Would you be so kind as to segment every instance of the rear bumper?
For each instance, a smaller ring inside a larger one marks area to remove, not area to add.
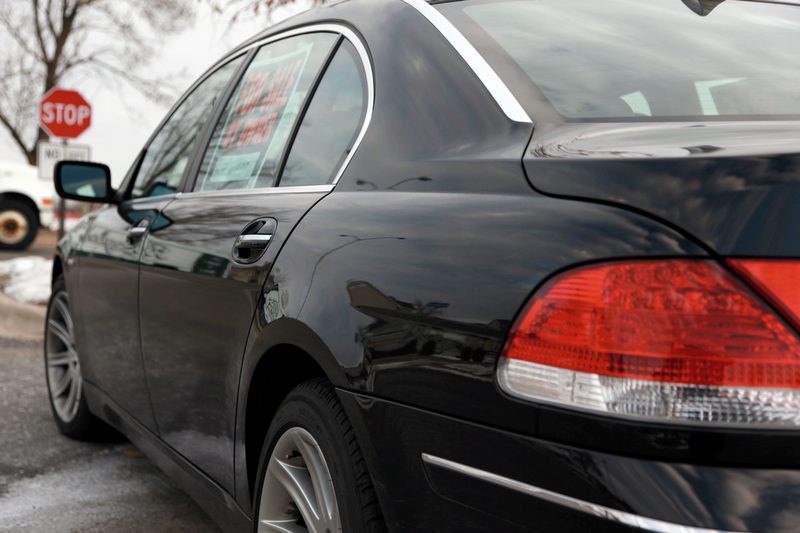
[[[535,531],[547,532],[560,531],[692,533],[719,532],[800,532],[800,471],[789,469],[758,469],[680,464],[616,456],[539,440],[371,398],[343,392],[339,393],[352,420],[370,468],[391,531]]]

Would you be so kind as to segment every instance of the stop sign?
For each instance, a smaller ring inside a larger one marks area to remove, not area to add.
[[[91,106],[78,91],[55,88],[47,92],[40,101],[39,115],[41,127],[52,136],[60,138],[77,138],[91,126]]]

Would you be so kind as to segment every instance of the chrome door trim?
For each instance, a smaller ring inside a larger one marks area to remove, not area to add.
[[[516,122],[532,124],[532,120],[508,87],[484,58],[457,28],[443,15],[425,0],[401,0],[415,9],[431,23],[453,47],[465,61],[477,76],[509,119]]]
[[[326,32],[339,34],[349,41],[355,48],[362,62],[367,86],[367,102],[366,111],[360,131],[350,151],[342,163],[331,184],[319,186],[275,187],[256,189],[245,189],[240,192],[251,194],[279,189],[283,192],[329,192],[339,181],[355,155],[366,134],[372,119],[375,99],[375,90],[374,75],[370,57],[365,45],[357,34],[351,29],[345,25],[333,23],[322,23],[298,27],[280,32],[260,39],[238,49],[218,62],[194,84],[187,94],[191,91],[222,64],[227,62],[234,57],[253,49],[287,38],[310,33]],[[186,191],[181,196],[214,193],[219,191]],[[321,187],[329,187],[327,191],[322,191]]]
[[[248,189],[219,190],[215,191],[202,191],[178,193],[176,199],[201,197],[214,197],[251,196],[281,194],[312,193],[330,193],[334,188],[333,184],[327,185],[317,185],[286,187],[272,187]]]
[[[644,531],[655,533],[744,533],[683,525],[645,517],[596,504],[551,491],[496,474],[428,454],[422,454],[422,459],[424,463],[452,471],[524,494],[580,512],[610,521],[638,528]]]
[[[324,32],[338,33],[348,40],[356,49],[358,54],[362,61],[367,83],[367,107],[362,127],[351,149],[332,182],[333,185],[337,184],[354,156],[366,133],[372,118],[375,97],[374,84],[374,75],[369,54],[365,45],[356,33],[348,27],[340,24],[330,23],[323,23],[299,27],[281,32],[251,43],[237,52],[262,46],[286,38],[309,33]]]

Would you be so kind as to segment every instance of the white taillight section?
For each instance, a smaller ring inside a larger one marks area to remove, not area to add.
[[[569,407],[593,411],[610,415],[666,421],[794,427],[800,426],[800,392],[792,390],[707,386],[625,379],[575,372],[506,358],[500,365],[499,378],[504,389],[512,395],[533,400],[542,400]]]
[[[800,339],[785,322],[742,282],[713,261],[664,260],[660,261],[638,261],[588,266],[563,273],[545,284],[535,295],[513,327],[498,369],[500,387],[512,396],[605,414],[654,421],[793,428],[800,427]]]

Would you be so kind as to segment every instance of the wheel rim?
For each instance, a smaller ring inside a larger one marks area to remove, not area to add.
[[[82,381],[79,358],[75,348],[74,335],[74,324],[69,308],[66,292],[61,291],[54,295],[48,313],[46,331],[46,350],[45,354],[48,384],[54,409],[61,420],[67,423],[71,422],[77,414],[81,401]]]
[[[267,468],[264,480],[259,507],[258,533],[276,532],[285,533],[338,533],[342,531],[341,518],[332,479],[323,453],[313,436],[303,428],[295,427],[285,432],[280,438],[273,449]]]
[[[0,243],[8,245],[14,245],[23,241],[28,231],[28,221],[24,214],[15,210],[5,210],[0,213]]]

